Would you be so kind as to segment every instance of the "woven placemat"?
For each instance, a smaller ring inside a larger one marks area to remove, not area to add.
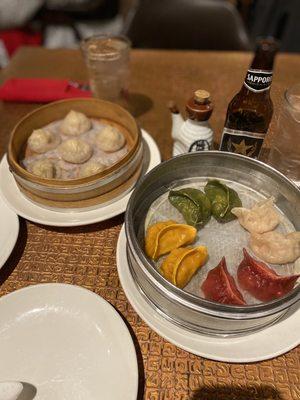
[[[139,363],[140,382],[139,399],[155,400],[236,399],[246,400],[271,399],[300,399],[300,352],[299,348],[273,360],[252,364],[233,364],[210,361],[182,350],[164,340],[142,321],[129,304],[119,282],[116,265],[116,247],[118,237],[123,220],[123,215],[104,222],[85,227],[71,228],[50,228],[26,222],[21,219],[19,239],[16,247],[0,273],[0,296],[29,285],[50,282],[62,282],[82,286],[100,295],[112,304],[123,317],[134,339]]]

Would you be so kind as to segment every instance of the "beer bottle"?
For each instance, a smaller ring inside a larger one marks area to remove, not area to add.
[[[267,132],[273,113],[273,104],[270,95],[270,88],[272,80],[274,58],[278,48],[277,42],[272,38],[263,39],[258,42],[256,52],[250,68],[247,72],[242,88],[234,97],[229,104],[220,147],[220,150],[242,154],[254,158],[258,158],[264,138]]]

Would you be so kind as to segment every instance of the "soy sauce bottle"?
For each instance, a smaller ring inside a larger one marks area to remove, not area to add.
[[[258,42],[255,55],[251,65],[247,72],[242,88],[234,97],[229,104],[221,142],[219,150],[242,154],[254,158],[258,158],[266,134],[273,114],[273,104],[270,95],[270,89],[272,81],[274,59],[278,48],[277,41],[271,38],[263,39]]]

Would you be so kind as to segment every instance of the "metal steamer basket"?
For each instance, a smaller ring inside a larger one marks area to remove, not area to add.
[[[299,284],[287,295],[274,301],[243,306],[234,306],[215,303],[176,287],[161,276],[150,260],[146,256],[143,251],[144,245],[145,223],[148,211],[153,202],[172,188],[184,185],[198,178],[204,179],[215,178],[242,185],[266,197],[274,196],[278,208],[293,225],[296,230],[300,230],[300,190],[284,176],[269,166],[257,160],[234,154],[215,151],[204,151],[177,156],[161,164],[149,173],[139,182],[130,199],[125,216],[125,223],[127,242],[127,255],[131,273],[137,287],[154,310],[173,323],[192,331],[211,335],[226,336],[244,334],[261,329],[275,322],[294,304],[300,300],[300,288]]]

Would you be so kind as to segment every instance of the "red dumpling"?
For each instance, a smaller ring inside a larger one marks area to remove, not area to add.
[[[249,255],[245,248],[243,249],[244,257],[238,268],[237,276],[240,286],[254,297],[262,301],[270,301],[280,297],[286,294],[293,289],[295,283],[300,275],[288,276],[284,277],[279,275],[264,263],[256,260]]]
[[[206,299],[215,301],[219,303],[235,305],[244,305],[246,304],[241,293],[240,293],[232,276],[228,273],[225,257],[223,257],[217,267],[210,271],[207,276],[201,287],[204,293]]]

